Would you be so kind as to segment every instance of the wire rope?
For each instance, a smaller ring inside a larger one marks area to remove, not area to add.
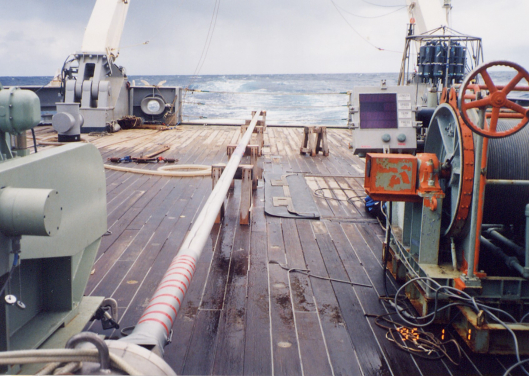
[[[295,268],[290,268],[286,265],[284,265],[279,262],[275,260],[270,260],[268,264],[276,264],[289,273],[291,272],[295,272],[307,275],[307,276],[329,281],[342,283],[349,284],[354,286],[358,286],[371,288],[374,286],[365,284],[343,280],[327,277],[312,274],[309,269]]]
[[[384,5],[372,3],[368,1],[364,0],[362,0],[363,2],[368,4],[371,5],[381,7],[387,8],[392,7],[398,7],[403,5]]]
[[[7,278],[4,284],[0,290],[0,295],[1,297],[6,289],[6,288],[9,284],[12,277],[14,271],[18,263],[19,257],[18,253],[15,253],[14,258],[14,260],[12,266],[10,270]]]
[[[312,106],[267,106],[267,109],[273,108],[280,109],[296,109],[301,108],[305,109],[318,108],[336,108],[347,107],[347,105],[316,105]],[[218,107],[241,108],[252,108],[256,106],[252,105],[243,105],[221,104],[215,104],[196,102],[184,102],[185,104],[192,105],[210,107]]]
[[[214,12],[214,16],[212,19],[213,24],[211,30],[211,32],[209,36],[209,40],[207,40],[207,47],[205,51],[204,56],[201,63],[196,75],[198,75],[202,69],[207,57],[215,29],[217,21],[220,5],[220,0],[216,0]]]
[[[364,16],[355,14],[338,5],[336,6],[346,13],[351,15],[355,17],[363,18],[368,19],[372,19],[384,17],[399,11],[403,9],[407,8],[407,6],[403,6],[398,9],[397,9],[385,14],[376,16]]]
[[[365,37],[360,34],[349,22],[342,13],[339,8],[334,1],[335,0],[330,0],[331,4],[332,3],[336,10],[349,27],[353,30],[354,33],[367,43],[376,49],[380,51],[382,51],[396,53],[402,54],[402,51],[397,51],[385,49],[377,46],[371,42]]]
[[[182,100],[185,101],[190,86],[194,84],[198,77],[198,75],[204,64],[208,54],[216,24],[217,19],[220,6],[220,0],[215,0],[215,3],[207,34],[205,43],[200,57],[194,72],[187,86],[184,90],[184,94]],[[180,103],[179,111],[183,110],[182,109],[183,103]]]
[[[298,96],[319,95],[348,95],[349,92],[317,92],[299,93],[279,92],[237,92],[229,91],[231,92],[225,91],[212,91],[196,89],[184,89],[187,91],[197,93],[207,93],[222,94],[245,95],[272,95],[277,96],[281,95],[288,96]]]
[[[175,22],[173,21],[169,22],[165,22],[159,23],[159,27],[156,32],[155,32],[151,34],[152,36],[143,42],[142,43],[138,43],[131,45],[120,47],[119,50],[127,49],[140,46],[147,45],[158,38],[162,33],[163,32],[167,33],[167,25],[168,25]],[[173,15],[177,15],[178,10],[179,10],[185,1],[186,0],[181,0],[179,4],[174,8],[172,14],[171,12],[171,17],[172,21],[174,19]]]

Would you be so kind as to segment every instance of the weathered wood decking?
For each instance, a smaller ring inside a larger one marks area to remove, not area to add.
[[[262,162],[265,171],[284,172],[306,172],[310,189],[331,188],[322,192],[333,199],[315,198],[322,217],[320,221],[276,218],[264,215],[264,191],[261,183],[255,192],[251,226],[238,225],[239,182],[227,199],[226,215],[221,224],[214,227],[174,326],[173,342],[165,348],[165,359],[178,374],[261,375],[499,375],[514,361],[513,357],[502,358],[472,355],[466,347],[462,363],[458,368],[446,360],[430,361],[402,352],[385,338],[385,332],[364,315],[387,313],[378,296],[384,294],[381,254],[383,233],[378,222],[364,213],[362,198],[363,161],[347,150],[351,134],[346,130],[328,130],[330,157],[299,155],[303,130],[298,128],[267,128]],[[210,177],[171,178],[107,171],[108,225],[111,234],[104,237],[85,294],[112,297],[118,301],[121,328],[136,324],[158,283],[211,190]],[[123,131],[108,137],[88,137],[100,150],[103,157],[146,154],[159,145],[170,145],[172,149],[163,156],[178,159],[180,164],[213,164],[227,161],[226,146],[237,142],[240,133],[237,127],[207,127],[187,126],[180,130],[157,132],[151,130]],[[312,274],[373,285],[369,288],[320,279],[285,270],[271,260],[291,267],[310,269]],[[99,323],[93,323],[89,329],[118,338],[119,332],[102,331]],[[129,165],[131,167],[156,169],[159,165]],[[389,293],[395,292],[395,281],[388,280]]]

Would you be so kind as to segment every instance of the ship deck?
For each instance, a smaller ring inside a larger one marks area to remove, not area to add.
[[[314,197],[321,216],[319,220],[283,218],[268,216],[264,213],[264,189],[262,181],[254,192],[251,225],[239,225],[240,180],[226,198],[226,214],[221,224],[214,226],[174,326],[172,341],[165,349],[165,359],[178,374],[205,375],[499,375],[515,361],[513,356],[501,357],[474,354],[463,344],[463,361],[457,367],[445,359],[431,361],[402,351],[386,338],[386,330],[375,325],[373,318],[365,315],[380,315],[389,312],[378,297],[385,294],[381,255],[384,233],[379,222],[364,212],[362,184],[365,163],[348,150],[350,132],[344,129],[328,129],[330,155],[313,157],[299,154],[303,129],[267,127],[260,165],[265,171],[282,173],[303,172],[311,190],[325,193],[329,198]],[[134,326],[212,189],[211,177],[172,178],[106,170],[109,234],[103,238],[86,291],[87,295],[111,297],[118,301],[121,328]],[[237,143],[240,133],[239,127],[220,127],[185,126],[171,131],[139,130],[120,131],[108,137],[84,136],[98,147],[103,158],[144,155],[163,144],[172,147],[162,156],[179,159],[179,164],[214,164],[227,162],[226,145]],[[311,274],[372,285],[367,287],[320,279],[284,269],[275,261],[289,268],[309,269]],[[119,331],[103,331],[98,323],[92,323],[88,329],[115,338],[120,336]],[[159,164],[127,164],[126,167],[157,169]],[[391,295],[396,291],[397,283],[390,276],[386,284]],[[45,129],[39,129],[39,137],[47,134]]]

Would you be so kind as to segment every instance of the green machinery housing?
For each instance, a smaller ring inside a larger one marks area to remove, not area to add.
[[[4,89],[0,84],[0,287],[1,291],[0,324],[0,351],[30,349],[39,347],[75,319],[80,311],[89,312],[88,320],[104,298],[82,298],[102,236],[107,231],[105,174],[100,154],[93,145],[82,143],[72,144],[30,154],[27,148],[26,132],[38,124],[41,118],[39,98],[33,92],[16,88]],[[65,335],[64,343],[76,331],[82,330],[85,320],[73,331]],[[1,369],[2,372],[15,373],[17,369]]]

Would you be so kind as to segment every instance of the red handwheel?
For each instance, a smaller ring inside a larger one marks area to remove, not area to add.
[[[479,66],[466,77],[459,92],[458,105],[461,116],[466,125],[474,132],[488,138],[501,138],[514,134],[523,128],[529,122],[529,109],[522,106],[508,99],[507,96],[512,90],[522,91],[527,91],[529,87],[517,87],[521,80],[525,79],[529,85],[529,73],[519,65],[508,61],[493,61]],[[516,75],[510,81],[506,86],[496,86],[493,82],[487,70],[492,67],[498,66],[504,66],[512,68],[516,71]],[[482,129],[472,122],[468,115],[468,110],[473,108],[482,109],[491,109],[490,122],[485,121],[484,129]],[[485,84],[480,86],[481,89],[487,90],[489,94],[484,98],[476,100],[468,100],[469,95],[465,96],[468,90],[475,91],[476,85],[471,82],[480,74]],[[501,116],[512,118],[521,118],[520,122],[516,126],[504,131],[496,131],[498,120]],[[501,109],[511,110],[500,114]]]

